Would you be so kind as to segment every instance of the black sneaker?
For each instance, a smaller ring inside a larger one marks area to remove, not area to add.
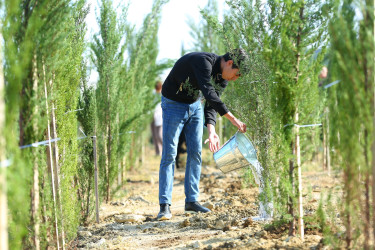
[[[211,210],[199,204],[201,203],[198,202],[185,202],[185,212],[190,213],[198,213],[196,212],[206,213],[211,212]]]
[[[158,214],[156,219],[159,220],[167,220],[171,219],[172,215],[170,209],[170,205],[168,204],[160,204],[160,210],[159,214]]]

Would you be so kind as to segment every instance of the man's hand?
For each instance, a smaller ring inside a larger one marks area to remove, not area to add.
[[[223,116],[227,117],[226,118],[230,120],[232,124],[238,128],[240,132],[245,133],[246,131],[246,124],[245,124],[239,120],[235,117],[233,115],[231,112],[229,112]]]
[[[214,125],[210,124],[207,124],[208,131],[209,135],[209,138],[204,141],[205,145],[208,141],[209,143],[209,147],[210,151],[214,153],[215,152],[220,149],[220,140],[218,135],[216,134]]]

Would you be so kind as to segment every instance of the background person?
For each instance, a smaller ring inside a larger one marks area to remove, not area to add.
[[[161,156],[162,154],[162,143],[163,139],[162,128],[163,121],[162,116],[162,110],[160,100],[161,102],[161,97],[162,83],[161,81],[157,81],[155,85],[155,90],[156,100],[157,104],[154,111],[153,120],[151,124],[151,129],[153,142],[155,147],[155,154]]]

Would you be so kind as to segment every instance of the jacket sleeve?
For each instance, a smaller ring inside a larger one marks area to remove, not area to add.
[[[222,116],[229,112],[226,106],[221,100],[218,93],[212,85],[210,81],[211,81],[211,77],[212,65],[205,58],[204,60],[200,60],[193,64],[193,71],[197,80],[198,86],[206,100],[205,113],[206,122],[215,125],[216,121],[216,111]]]
[[[208,102],[206,100],[204,110],[205,123],[205,126],[207,126],[207,124],[212,124],[214,127],[216,124],[216,119],[217,113],[214,108],[210,106]]]

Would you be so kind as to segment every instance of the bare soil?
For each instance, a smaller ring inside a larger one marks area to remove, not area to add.
[[[209,166],[203,165],[200,186],[201,193],[200,198],[201,204],[208,202],[208,205],[213,206],[212,212],[207,214],[184,214],[184,170],[175,170],[173,197],[171,209],[173,216],[169,221],[156,221],[155,217],[159,211],[158,196],[158,171],[160,158],[153,156],[152,150],[148,149],[146,161],[136,170],[127,172],[125,189],[120,191],[110,204],[101,204],[100,211],[100,224],[93,223],[87,226],[79,228],[76,239],[70,245],[75,248],[86,249],[154,249],[158,248],[175,249],[220,249],[224,248],[245,249],[317,249],[326,248],[322,242],[322,233],[312,226],[307,227],[304,242],[298,237],[289,237],[286,225],[281,225],[277,227],[269,227],[265,231],[265,225],[270,222],[253,221],[250,217],[258,215],[258,186],[245,186],[241,172],[234,172],[224,175],[217,169],[211,161]],[[305,215],[309,216],[316,211],[321,192],[331,190],[341,182],[338,176],[329,177],[325,172],[319,170],[304,172],[304,205]],[[119,222],[118,218],[128,215],[134,217],[141,215],[140,219],[130,222]]]

